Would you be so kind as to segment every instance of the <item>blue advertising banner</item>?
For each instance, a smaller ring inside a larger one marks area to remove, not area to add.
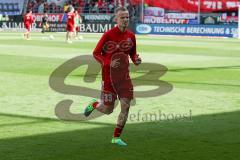
[[[173,24],[137,24],[136,27],[136,34],[146,34],[165,35],[175,35],[194,36],[206,36],[225,37],[237,37],[238,32],[237,25],[193,25]]]

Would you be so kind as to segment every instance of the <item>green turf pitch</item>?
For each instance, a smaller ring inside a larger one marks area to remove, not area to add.
[[[137,36],[137,49],[142,58],[144,63],[157,63],[165,66],[170,70],[160,79],[173,84],[173,90],[167,94],[160,96],[148,98],[137,98],[136,105],[131,108],[130,113],[131,119],[127,124],[122,138],[128,143],[128,147],[118,147],[110,144],[111,136],[119,111],[119,105],[112,115],[99,117],[90,121],[61,121],[55,115],[54,110],[57,103],[65,98],[74,100],[71,110],[72,113],[79,113],[83,111],[84,107],[91,99],[90,97],[71,95],[66,95],[53,91],[49,86],[49,75],[60,65],[71,58],[81,55],[90,55],[101,35],[85,34],[83,40],[76,40],[72,45],[64,42],[65,35],[60,33],[51,33],[56,39],[48,39],[49,33],[43,35],[39,33],[33,33],[30,41],[23,40],[20,33],[0,33],[0,155],[0,159],[7,160],[92,160],[100,159],[109,160],[132,160],[143,159],[154,160],[158,159],[167,160],[191,159],[196,160],[236,160],[239,155],[238,151],[240,144],[240,40],[234,39],[194,38]],[[95,82],[90,83],[84,82],[82,77],[86,70],[86,66],[81,66],[66,79],[66,83],[78,86],[85,86],[96,89],[100,89],[100,75]],[[146,119],[147,114],[159,116],[161,112],[162,119]],[[138,91],[152,89],[152,86],[134,88]],[[134,76],[139,76],[138,73],[130,73]]]

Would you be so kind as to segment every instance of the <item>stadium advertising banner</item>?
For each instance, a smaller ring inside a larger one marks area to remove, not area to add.
[[[212,25],[218,24],[218,17],[220,16],[208,15],[202,15],[200,19],[201,19],[201,24]]]
[[[24,23],[19,21],[18,22],[10,21],[1,21],[0,24],[0,31],[9,32],[18,31],[16,32],[21,32],[26,31],[24,25]],[[32,28],[31,30],[35,32],[39,32],[41,31],[40,27],[39,29],[36,23],[33,23],[31,27]]]
[[[82,23],[84,24],[80,24],[80,32],[89,33],[103,33],[109,30],[115,26],[115,24],[113,23]],[[24,25],[23,22],[15,22],[7,21],[3,21],[1,22],[0,23],[0,30],[3,31],[25,31]],[[49,24],[49,31],[54,32],[66,32],[66,25],[65,23],[51,22]],[[35,31],[40,32],[41,30],[39,23],[36,22],[32,24],[32,31]]]
[[[165,13],[165,11],[163,8],[157,7],[146,7],[144,11],[144,23],[155,24],[159,23],[174,24],[195,24],[198,22],[197,19],[197,14],[195,13]]]
[[[111,23],[82,23],[81,25],[80,23],[79,30],[80,28],[79,32],[88,33],[103,33],[109,30],[115,26],[115,24]],[[66,30],[66,23],[60,23],[53,22],[49,23],[49,28],[51,32],[65,32]]]
[[[168,24],[196,24],[198,23],[197,19],[182,19],[168,18],[162,17],[148,16],[144,16],[144,23],[153,24],[157,24],[161,23]]]
[[[175,35],[194,36],[206,36],[229,37],[236,37],[237,35],[237,25],[183,25],[161,24],[137,24],[136,27],[136,33],[139,34],[146,34],[165,35]]]
[[[3,31],[20,31],[24,30],[24,27],[23,20],[22,16],[6,16],[0,15],[0,29]],[[95,33],[103,33],[112,28],[116,25],[115,24],[110,22],[92,22],[86,23],[87,22],[80,24],[80,32]],[[49,31],[54,32],[65,32],[66,30],[66,24],[64,21],[64,14],[48,14]],[[44,14],[33,14],[34,21],[35,21],[32,25],[32,30],[35,31],[41,31],[41,26],[40,24],[42,20],[42,18]]]
[[[89,15],[91,17],[87,17],[89,18],[89,23],[87,20],[86,22],[81,24],[80,27],[80,32],[98,33],[102,33],[112,28],[113,24],[112,23],[102,22],[104,23],[98,22],[91,22],[91,20],[110,20],[108,16],[105,17],[100,15],[99,17],[92,17]],[[66,21],[64,14],[48,14],[48,20],[50,28],[48,29],[52,32],[65,32],[66,30],[66,25],[65,21]],[[35,23],[39,24],[42,20],[42,16],[43,18],[44,14],[33,14],[35,21]],[[101,19],[98,19],[99,18]]]
[[[0,22],[3,21],[9,21],[10,19],[8,15],[4,15],[0,14]]]
[[[26,0],[0,0],[0,14],[7,15],[21,15],[22,13],[22,12],[24,5],[24,1]]]
[[[85,22],[89,23],[96,22],[111,22],[113,17],[113,15],[105,14],[84,14],[79,16],[83,17],[82,18],[84,23]],[[65,17],[66,18],[64,14],[60,13],[58,14],[48,14],[48,21],[51,22],[64,22],[66,21]],[[34,12],[33,17],[37,22],[41,22],[42,18],[45,15],[40,13],[39,13],[35,13]]]
[[[0,30],[3,31],[9,32],[16,31],[25,31],[23,20],[23,17],[20,15],[13,16],[7,15],[0,15]],[[32,30],[35,31],[39,31],[41,30],[37,29],[37,25],[35,22],[32,26]]]
[[[83,23],[85,24],[80,24],[80,32],[91,33],[103,33],[109,30],[115,26],[115,24],[111,23]],[[23,22],[7,22],[3,21],[5,22],[0,22],[0,30],[3,31],[21,31],[25,30]],[[56,23],[52,22],[50,23],[49,24],[49,31],[54,32],[65,32],[66,30],[66,24],[64,23]],[[35,31],[39,31],[41,30],[38,24],[37,23],[33,23],[32,26],[32,30]]]
[[[82,14],[83,22],[112,22],[113,20],[114,15],[112,14]]]
[[[238,15],[237,17],[233,11],[232,15],[228,15],[225,13],[224,13],[218,18],[218,22],[221,24],[233,24],[238,25]]]
[[[48,14],[48,22],[63,22],[64,14]],[[39,13],[38,15],[38,13],[34,13],[33,16],[33,20],[34,18],[35,22],[41,22],[44,15],[44,14]]]
[[[159,7],[163,8],[167,10],[171,10],[187,12],[198,12],[198,1],[200,0],[153,0],[144,0],[144,3],[150,6]],[[201,0],[201,12],[207,12],[226,11],[237,10],[239,4],[240,4],[239,0]],[[130,3],[133,4],[141,4],[142,2],[142,0],[130,0]]]
[[[115,24],[113,23],[82,23],[84,24],[80,24],[80,32],[95,33],[103,33],[109,30],[115,26]]]
[[[217,25],[221,24],[234,25],[238,25],[238,15],[237,17],[233,11],[232,14],[233,15],[227,15],[227,13],[213,14],[209,14],[201,15],[201,24],[213,24],[213,25],[217,24]]]
[[[99,16],[96,16],[96,14],[88,14],[84,15],[80,15],[86,20],[80,25],[80,32],[98,33],[102,33],[112,28],[115,25],[109,20],[111,20],[111,16],[109,15],[103,15],[99,14]],[[65,14],[48,14],[48,18],[49,26],[50,26],[49,30],[53,32],[65,32],[66,30],[66,25],[65,20],[66,22],[66,16],[63,15]],[[44,15],[45,14],[33,14],[33,15],[35,22],[35,23],[39,24],[37,26],[40,24]]]

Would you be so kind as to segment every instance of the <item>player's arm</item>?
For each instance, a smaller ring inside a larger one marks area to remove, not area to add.
[[[93,52],[93,55],[96,60],[103,66],[104,65],[109,64],[105,58],[102,54],[103,49],[104,45],[107,40],[107,36],[105,32],[99,41],[96,47]]]
[[[31,24],[35,22],[34,21],[32,14],[31,17],[31,21],[30,19],[31,23],[30,21]]]
[[[135,65],[137,65],[141,64],[141,60],[142,61],[138,54],[137,55],[136,46],[136,39],[134,34],[133,36],[133,46],[132,50],[130,54],[130,57],[132,61]]]
[[[26,22],[26,15],[23,15],[23,21],[25,25]]]
[[[79,16],[79,23],[82,23],[82,18],[83,17]]]

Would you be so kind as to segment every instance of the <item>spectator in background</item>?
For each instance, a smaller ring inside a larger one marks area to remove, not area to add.
[[[47,13],[49,12],[49,6],[47,2],[45,2],[44,5],[44,12]]]
[[[64,13],[67,13],[69,9],[69,3],[67,1],[64,5]]]
[[[101,13],[108,13],[108,2],[107,4],[106,0],[102,0],[101,3]]]
[[[55,13],[56,9],[56,4],[55,3],[51,3],[49,6],[49,12],[51,13]]]
[[[129,16],[130,22],[134,22],[135,20],[135,11],[134,6],[133,6],[128,3],[126,5],[129,12]]]
[[[108,8],[110,13],[114,13],[114,3],[115,2],[111,1],[107,3],[110,3],[108,4]]]
[[[96,1],[93,6],[92,11],[92,13],[99,13],[98,2]]]
[[[51,13],[63,13],[64,11],[66,14],[69,7],[73,7],[80,12],[89,13],[114,13],[114,7],[115,9],[114,0],[29,0],[27,7],[28,10],[32,10],[34,14],[35,13],[45,13],[43,12]],[[117,0],[117,5],[121,5],[121,0]]]
[[[28,2],[27,9],[27,10],[31,10],[33,8],[34,4],[35,3],[31,0]]]
[[[79,8],[79,1],[77,0],[72,0],[72,5],[75,9]]]
[[[44,3],[41,3],[38,7],[38,13],[44,13]]]
[[[98,6],[97,6],[99,10],[99,13],[103,13],[103,0],[99,0],[95,2],[96,3],[97,2]]]
[[[89,13],[90,9],[90,2],[86,2],[84,6],[84,13]]]

